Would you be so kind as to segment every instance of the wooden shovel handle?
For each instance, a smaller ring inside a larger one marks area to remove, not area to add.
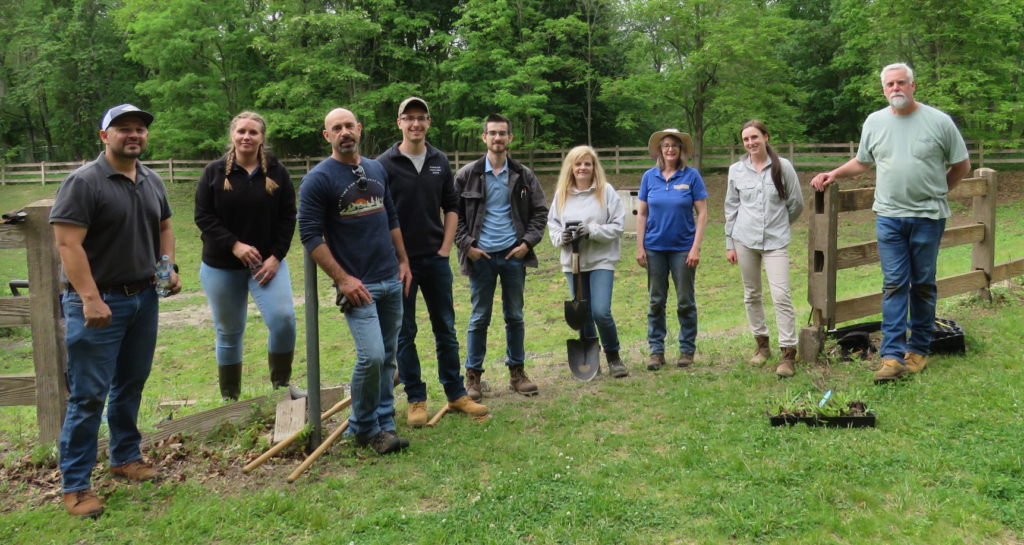
[[[434,427],[439,420],[447,413],[449,409],[449,405],[446,403],[442,409],[436,413],[436,415],[425,425],[428,427]]]
[[[248,464],[242,469],[243,473],[248,473],[257,468],[276,455],[297,439],[301,433],[301,430],[271,447],[267,452]],[[321,422],[350,406],[352,401],[351,396],[349,396],[335,404],[332,408],[325,412],[321,416]]]
[[[349,427],[349,420],[345,420],[324,442],[291,473],[287,479],[288,484],[294,483],[342,434]]]

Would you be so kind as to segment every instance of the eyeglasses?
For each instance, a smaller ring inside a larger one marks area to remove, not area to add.
[[[414,117],[408,116],[403,116],[400,118],[403,122],[412,124],[417,122],[421,124],[425,124],[430,120],[429,116],[418,116]]]
[[[506,131],[489,131],[485,134],[490,137],[505,137],[509,135],[510,134]]]
[[[357,165],[352,170],[353,174],[358,177],[357,186],[360,191],[365,191],[368,187],[369,179],[365,176],[365,172],[361,165]]]
[[[681,147],[680,145],[676,144],[661,144],[660,147],[667,150],[672,149],[680,149]]]

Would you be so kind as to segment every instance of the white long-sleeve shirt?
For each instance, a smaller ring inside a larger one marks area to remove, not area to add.
[[[554,246],[561,249],[560,260],[564,272],[572,272],[571,261],[572,250],[571,245],[563,245],[561,239],[566,223],[576,221],[586,225],[589,232],[589,237],[580,241],[580,271],[605,270],[614,270],[621,256],[621,237],[624,231],[625,211],[622,201],[613,187],[606,185],[604,189],[604,204],[598,202],[593,186],[584,192],[570,188],[566,197],[565,207],[560,215],[557,209],[557,203],[553,201],[550,207],[547,224],[551,241]]]
[[[787,159],[780,157],[783,183],[787,193],[786,202],[780,199],[771,177],[770,158],[759,174],[753,166],[748,154],[729,168],[727,191],[724,204],[725,220],[726,250],[734,249],[734,240],[749,248],[760,250],[774,250],[786,247],[792,239],[790,225],[798,219],[803,209],[803,195],[795,169]]]

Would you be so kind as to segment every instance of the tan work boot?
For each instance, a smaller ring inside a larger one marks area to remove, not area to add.
[[[419,401],[415,402],[410,402],[408,409],[407,422],[411,427],[420,428],[427,424],[428,420],[427,407],[426,401]]]
[[[782,359],[776,370],[776,374],[781,378],[790,378],[794,376],[796,361],[796,348],[790,347],[781,347]]]
[[[525,373],[524,364],[514,365],[509,367],[510,375],[510,388],[518,393],[528,396],[532,396],[538,394],[538,388],[528,377]]]
[[[882,358],[882,366],[873,376],[876,383],[893,381],[908,374],[910,371],[905,365],[894,359],[890,358]]]
[[[770,348],[769,337],[758,335],[755,339],[757,346],[755,353],[747,363],[754,365],[762,365],[767,362],[771,355]]]
[[[141,460],[136,460],[123,465],[115,467],[111,466],[108,471],[113,475],[123,477],[133,481],[149,481],[160,477],[160,473],[149,464]]]
[[[85,518],[95,518],[102,514],[105,508],[103,500],[98,497],[92,489],[87,489],[79,491],[63,494],[63,499],[67,512],[73,516]]]
[[[473,401],[479,401],[482,397],[482,390],[481,377],[483,370],[467,369],[465,377],[465,385],[468,394]]]
[[[652,353],[649,358],[647,365],[647,369],[653,371],[658,370],[665,365],[665,358],[663,353]]]
[[[448,401],[448,406],[449,412],[454,412],[467,414],[471,416],[482,416],[488,414],[487,406],[474,402],[467,394],[453,401]]]
[[[905,365],[911,373],[917,373],[924,370],[927,365],[927,357],[916,353],[907,352],[904,359]]]
[[[681,352],[677,360],[676,365],[681,368],[688,367],[692,365],[694,361],[694,354],[690,353],[683,353]]]

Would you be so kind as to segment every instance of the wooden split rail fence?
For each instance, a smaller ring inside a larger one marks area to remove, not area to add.
[[[825,330],[835,328],[837,324],[867,317],[881,312],[883,293],[879,292],[837,300],[837,274],[839,270],[880,262],[877,241],[838,246],[837,242],[839,214],[870,209],[874,201],[874,188],[839,190],[835,183],[822,192],[815,192],[808,241],[808,301],[812,308],[812,325],[803,328],[800,337],[801,359],[810,362],[816,361],[822,349]],[[973,198],[973,223],[945,229],[939,248],[947,248],[967,244],[973,245],[971,271],[937,280],[938,298],[944,298],[967,293],[989,301],[991,284],[1024,274],[1024,258],[998,264],[994,263],[996,229],[997,172],[987,167],[975,171],[974,177],[962,180],[948,195],[949,200]]]
[[[836,167],[856,155],[858,143],[784,143],[777,146],[776,151],[780,156],[787,157],[798,169]],[[86,161],[26,163],[0,165],[0,185],[30,183],[44,184],[60,182],[71,172]],[[596,148],[606,172],[618,174],[625,172],[647,170],[653,165],[645,147]],[[967,141],[973,165],[984,167],[988,164],[1024,164],[1024,149],[1001,147],[991,142]],[[145,165],[157,172],[168,182],[196,182],[209,161],[170,159],[155,161],[144,161]],[[538,173],[554,174],[558,172],[568,149],[514,151],[510,154]],[[741,145],[725,146],[705,146],[701,164],[704,169],[726,168],[746,152]],[[282,158],[282,161],[293,176],[300,178],[325,157]],[[483,156],[483,151],[455,151],[447,153],[453,169],[457,169]]]

